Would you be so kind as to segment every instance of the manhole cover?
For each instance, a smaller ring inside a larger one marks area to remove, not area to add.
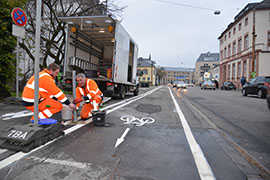
[[[161,110],[161,106],[159,105],[145,104],[141,104],[137,106],[136,109],[137,111],[147,113],[154,113],[162,111]]]

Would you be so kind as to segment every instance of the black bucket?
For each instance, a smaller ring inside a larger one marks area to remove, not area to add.
[[[106,125],[105,121],[106,113],[105,111],[97,111],[99,112],[94,112],[93,115],[92,120],[93,118],[93,124],[96,126],[104,126]]]

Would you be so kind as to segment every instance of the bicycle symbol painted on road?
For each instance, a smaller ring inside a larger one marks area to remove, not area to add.
[[[123,125],[124,124],[132,124],[139,127],[140,126],[142,126],[146,124],[151,124],[155,122],[155,119],[154,119],[150,117],[144,117],[140,119],[130,115],[126,115],[121,117],[120,116],[120,120],[124,121]]]

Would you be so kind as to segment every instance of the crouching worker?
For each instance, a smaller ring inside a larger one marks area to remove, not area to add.
[[[71,109],[75,109],[77,107],[72,103],[70,102],[62,91],[57,87],[55,83],[55,79],[60,69],[59,65],[53,63],[49,65],[47,69],[45,69],[39,73],[39,101],[38,108],[39,112],[38,117],[40,119],[44,119],[52,117],[57,118],[55,119],[60,120],[60,113],[57,113],[61,111],[63,107],[62,103],[68,105]],[[22,95],[23,104],[27,109],[32,111],[33,113],[34,111],[34,74],[28,81],[25,87],[24,88]],[[35,116],[32,116],[31,120],[33,120]],[[55,113],[56,117],[53,116]]]
[[[84,74],[81,73],[76,76],[77,85],[76,92],[76,97],[77,97],[73,102],[78,108],[80,104],[80,102],[84,101],[84,102],[80,115],[82,120],[83,118],[84,120],[89,118],[92,117],[92,112],[97,111],[99,110],[99,106],[103,99],[103,95],[101,91],[99,89],[95,81],[90,79],[86,78]]]

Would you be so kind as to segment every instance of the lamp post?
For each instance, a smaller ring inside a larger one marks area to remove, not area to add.
[[[252,66],[251,70],[253,74],[256,70],[255,69],[256,54],[255,56],[255,47],[256,35],[257,37],[256,32],[255,26],[256,20],[255,22],[256,17],[255,19],[256,15],[255,17],[256,9],[256,5],[253,9],[253,19],[252,34],[252,63],[251,61]],[[250,77],[252,77],[252,74],[250,74]]]

